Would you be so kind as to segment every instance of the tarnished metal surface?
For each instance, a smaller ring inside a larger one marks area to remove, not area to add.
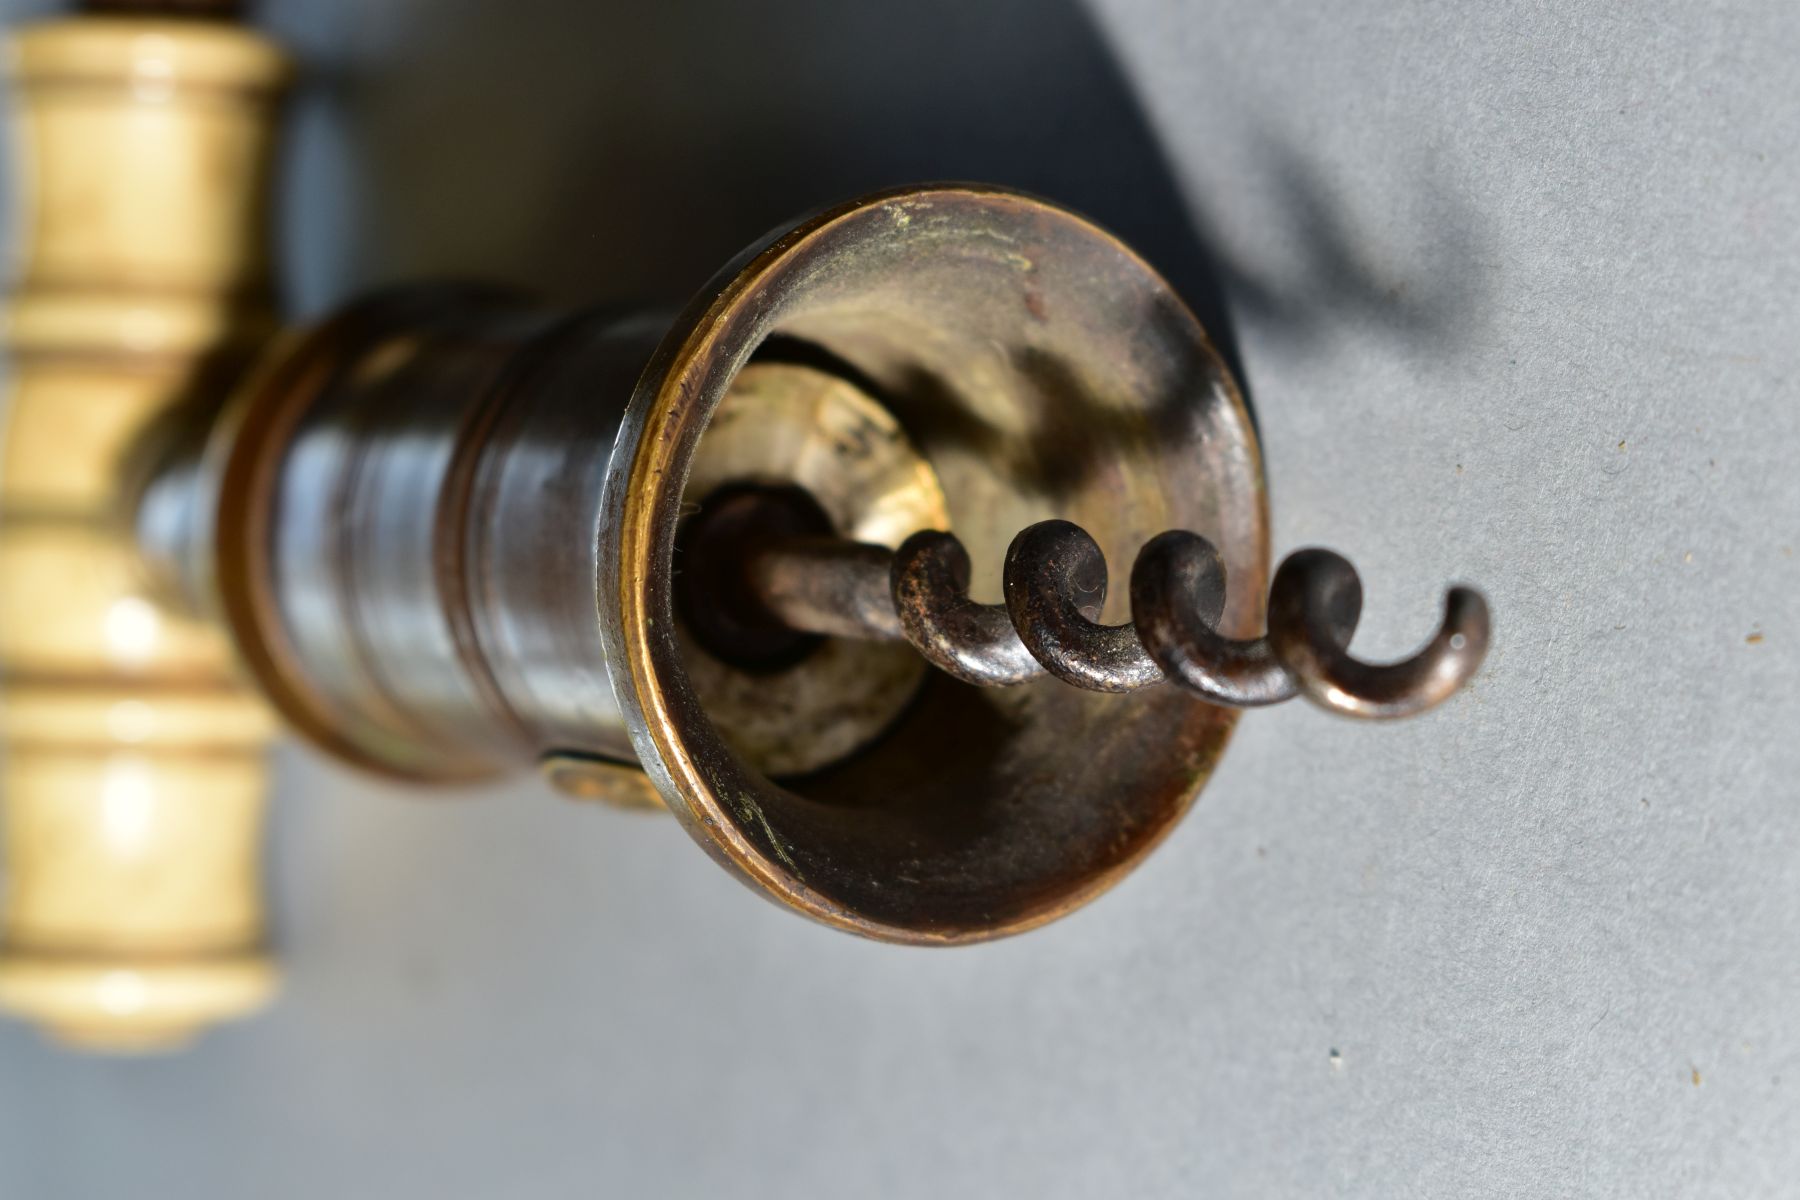
[[[634,764],[567,752],[552,752],[539,761],[538,768],[545,781],[568,798],[603,803],[615,808],[639,811],[661,811],[664,807],[662,799],[643,771]]]
[[[465,780],[557,755],[627,762],[634,756],[615,703],[594,611],[595,554],[606,524],[601,487],[624,404],[667,320],[599,314],[559,317],[513,295],[482,289],[435,287],[394,292],[353,306],[279,354],[214,434],[210,467],[174,457],[162,493],[187,487],[207,493],[205,520],[164,521],[157,558],[177,560],[216,543],[215,578],[225,614],[258,677],[293,725],[329,752],[364,767],[417,780]],[[804,364],[768,363],[741,372],[695,470],[696,509],[722,484],[803,487],[825,533],[873,540],[948,520],[934,475],[891,416],[851,384]],[[839,760],[881,733],[908,704],[926,670],[906,646],[841,641],[749,671],[710,654],[683,631],[689,661],[706,706],[736,749],[763,770],[789,775]],[[707,611],[729,617],[732,597],[708,597]],[[717,555],[699,554],[694,577]]]
[[[1209,700],[1237,707],[1253,707],[1286,701],[1296,695],[1296,685],[1275,659],[1267,637],[1243,639],[1226,637],[1217,630],[1218,616],[1229,584],[1218,551],[1204,537],[1185,531],[1167,531],[1145,544],[1134,563],[1131,578],[1132,615],[1139,636],[1148,654],[1170,678]]]
[[[281,357],[214,440],[212,514],[224,608],[252,664],[293,721],[342,757],[415,778],[456,779],[530,762],[577,795],[618,795],[617,766],[637,757],[677,818],[721,861],[770,895],[824,921],[876,937],[927,942],[985,938],[1032,927],[1086,900],[1131,868],[1186,808],[1221,751],[1237,707],[1302,692],[1344,712],[1397,716],[1446,693],[1480,660],[1485,613],[1458,592],[1457,622],[1415,662],[1375,669],[1348,657],[1356,577],[1307,552],[1276,581],[1277,621],[1260,641],[1268,557],[1257,444],[1232,382],[1189,312],[1150,269],[1107,234],[1055,206],[997,189],[932,186],[877,196],[811,219],[732,269],[658,343],[662,322],[597,314],[561,318],[505,294],[450,288],[399,293],[352,308]],[[1148,543],[1127,603],[1107,592],[1106,565]]]
[[[600,551],[600,617],[618,697],[640,759],[688,831],[721,861],[769,895],[820,920],[875,937],[916,942],[966,941],[1015,932],[1049,920],[1097,894],[1137,863],[1187,808],[1222,749],[1235,714],[1164,686],[1111,696],[1042,677],[1011,688],[981,689],[935,673],[891,730],[854,757],[780,784],[754,769],[723,735],[690,673],[690,646],[676,627],[675,549],[711,416],[755,351],[773,337],[804,343],[839,364],[892,412],[942,484],[951,529],[986,574],[973,579],[975,601],[1001,600],[999,565],[1015,531],[1054,515],[1081,523],[1108,554],[1123,556],[1171,525],[1201,530],[1219,549],[1234,585],[1220,624],[1233,637],[1260,632],[1269,557],[1255,435],[1230,379],[1191,315],[1158,276],[1116,240],[1070,213],[1028,197],[981,187],[924,187],[870,197],[807,221],[728,269],[680,320],[650,366],[629,409],[609,476]],[[1123,619],[1123,597],[1099,614]]]
[[[1419,653],[1404,662],[1382,665],[1361,662],[1347,652],[1361,609],[1361,583],[1347,560],[1329,551],[1309,548],[1288,557],[1274,579],[1270,636],[1235,640],[1217,632],[1228,583],[1217,549],[1201,535],[1171,530],[1146,543],[1134,563],[1131,579],[1132,623],[1100,624],[1108,583],[1105,559],[1092,537],[1071,522],[1050,519],[1022,530],[1006,551],[1003,605],[982,605],[968,598],[969,557],[953,534],[929,531],[913,536],[894,554],[856,543],[792,537],[759,548],[747,578],[752,606],[778,616],[795,630],[912,642],[928,660],[962,681],[996,687],[1022,683],[1045,672],[1075,686],[1101,692],[1130,692],[1170,679],[1210,702],[1242,708],[1265,705],[1304,695],[1334,712],[1371,719],[1414,715],[1450,696],[1473,676],[1485,656],[1490,626],[1484,599],[1470,588],[1450,589],[1442,629]],[[877,587],[886,568],[892,609],[879,605]]]
[[[885,641],[904,640],[904,634],[891,596],[890,577],[894,552],[885,547],[830,538],[794,538],[760,548],[747,565],[749,581],[759,602],[788,627],[832,636]]]
[[[1098,619],[1107,595],[1107,570],[1101,549],[1083,529],[1067,521],[1053,520],[1035,524],[1020,532],[1007,549],[1004,575],[1006,611],[1025,646],[1054,676],[1068,683],[1098,691],[1127,692],[1161,681],[1161,672],[1145,653],[1131,624],[1102,625]]]
[[[891,567],[891,594],[903,635],[934,665],[963,682],[988,686],[1003,686],[1026,682],[1043,674],[1043,669],[1020,640],[1003,605],[980,604],[969,597],[972,566],[967,551],[953,534],[924,530],[903,544]]]
[[[1447,698],[1471,678],[1485,656],[1491,626],[1485,599],[1473,589],[1455,586],[1446,595],[1443,622],[1434,637],[1414,656],[1392,666],[1368,664],[1350,657],[1347,648],[1354,617],[1343,618],[1360,608],[1361,585],[1352,565],[1334,552],[1317,548],[1300,551],[1286,558],[1276,576],[1270,597],[1269,638],[1275,654],[1309,699],[1335,711],[1358,717],[1402,717],[1415,714]]]
[[[457,614],[471,608],[441,567],[462,557],[438,554],[439,513],[457,508],[459,439],[484,426],[481,404],[511,354],[542,320],[514,298],[492,292],[438,287],[386,294],[349,308],[273,357],[213,432],[204,478],[209,519],[196,531],[198,551],[212,553],[210,583],[247,664],[292,727],[332,754],[361,766],[411,779],[463,779],[485,776],[514,758],[530,761],[530,750],[487,669],[470,670]]]

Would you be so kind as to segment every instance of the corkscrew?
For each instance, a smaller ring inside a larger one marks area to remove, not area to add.
[[[0,599],[14,636],[0,645],[9,905],[0,934],[0,1004],[86,1046],[163,1046],[260,1004],[274,987],[255,869],[272,720],[339,762],[414,785],[462,784],[532,767],[566,795],[668,810],[712,857],[761,893],[818,921],[876,939],[924,944],[978,941],[1031,929],[1097,897],[1144,858],[1196,799],[1227,745],[1238,711],[1299,696],[1356,717],[1403,717],[1443,700],[1473,675],[1488,644],[1487,606],[1473,590],[1451,589],[1440,630],[1414,658],[1384,667],[1351,656],[1363,589],[1346,560],[1304,549],[1272,571],[1261,449],[1247,406],[1206,332],[1164,279],[1114,236],[1055,204],[994,186],[917,184],[852,200],[802,218],[733,260],[677,315],[610,306],[570,312],[503,288],[411,285],[350,302],[316,324],[275,337],[256,209],[283,63],[275,48],[242,29],[111,18],[46,26],[13,55],[39,169],[24,211],[42,219],[6,332],[17,368],[0,489]],[[1107,555],[1134,553],[1127,605],[1108,601]],[[975,565],[1003,568],[999,603],[971,595]],[[123,303],[156,337],[117,322]]]
[[[1048,674],[1083,690],[1124,694],[1169,680],[1206,701],[1235,708],[1262,707],[1303,695],[1330,711],[1362,718],[1399,718],[1422,712],[1454,693],[1478,671],[1489,643],[1489,615],[1481,593],[1461,585],[1447,590],[1441,627],[1419,652],[1395,664],[1368,664],[1348,652],[1363,606],[1361,580],[1348,560],[1325,548],[1305,548],[1284,559],[1269,591],[1267,635],[1252,639],[1231,639],[1217,629],[1227,595],[1226,567],[1216,547],[1199,533],[1165,531],[1141,547],[1130,574],[1131,622],[1113,626],[1098,622],[1109,585],[1102,549],[1081,526],[1055,518],[1030,525],[1013,539],[1004,560],[1004,603],[986,605],[970,598],[971,557],[951,532],[923,529],[894,549],[830,537],[792,534],[803,499],[781,489],[737,490],[696,514],[692,543],[702,553],[735,557],[739,584],[724,589],[724,603],[739,605],[734,634],[706,616],[703,602],[683,605],[716,653],[732,657],[750,629],[910,643],[931,665],[968,684],[1009,687]],[[696,575],[718,597],[720,574],[716,571]]]

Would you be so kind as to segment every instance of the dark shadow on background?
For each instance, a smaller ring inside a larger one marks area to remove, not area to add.
[[[475,276],[524,284],[568,302],[680,303],[743,245],[811,208],[885,185],[929,180],[983,180],[1025,188],[1085,212],[1138,248],[1191,304],[1235,369],[1239,366],[1214,259],[1189,217],[1157,141],[1098,31],[1075,0],[920,0],[897,6],[826,0],[690,0],[653,4],[547,0],[437,0],[351,9],[271,4],[267,22],[300,46],[311,72],[299,103],[339,138],[348,197],[337,234],[344,291],[417,276]]]

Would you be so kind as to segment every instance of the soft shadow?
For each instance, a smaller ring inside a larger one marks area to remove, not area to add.
[[[1427,217],[1419,222],[1413,245],[1380,247],[1356,227],[1361,216],[1315,162],[1288,141],[1252,120],[1245,136],[1263,173],[1272,181],[1273,203],[1265,218],[1289,251],[1286,265],[1259,261],[1226,247],[1212,257],[1217,283],[1239,320],[1256,326],[1283,348],[1303,347],[1330,329],[1352,326],[1365,336],[1447,352],[1482,306],[1478,224],[1465,199],[1428,174],[1411,182],[1411,201]],[[1201,200],[1192,197],[1190,206],[1197,228],[1209,228]]]
[[[1233,339],[1213,258],[1190,218],[1159,146],[1103,39],[1075,0],[925,0],[893,7],[804,0],[751,3],[687,0],[651,5],[590,4],[572,0],[452,0],[362,7],[289,1],[267,5],[262,18],[307,59],[290,165],[288,230],[304,306],[314,308],[371,285],[422,276],[474,276],[530,285],[562,301],[680,302],[750,240],[816,206],[886,185],[927,180],[980,180],[1019,186],[1086,212],[1139,249],[1187,298],[1235,369]]]

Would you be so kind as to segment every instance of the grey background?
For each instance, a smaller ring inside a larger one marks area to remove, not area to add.
[[[1250,716],[1195,813],[1143,870],[1087,911],[1017,941],[951,953],[885,948],[812,927],[750,896],[663,821],[572,806],[531,783],[444,800],[390,792],[293,749],[284,752],[271,864],[288,985],[274,1010],[169,1060],[87,1061],[0,1026],[0,1197],[743,1196],[1771,1196],[1800,1194],[1800,373],[1800,7],[1788,0],[1474,5],[1370,0],[1093,0],[599,4],[537,0],[282,1],[263,14],[312,64],[291,134],[282,237],[294,308],[309,314],[370,283],[429,274],[487,274],[578,300],[680,294],[766,226],[827,198],[908,177],[983,177],[1026,185],[1086,208],[1147,248],[1236,349],[1265,435],[1278,551],[1313,542],[1341,547],[1366,575],[1365,651],[1399,654],[1427,630],[1442,581],[1479,580],[1498,618],[1495,652],[1471,691],[1424,720],[1369,729],[1296,705]]]

